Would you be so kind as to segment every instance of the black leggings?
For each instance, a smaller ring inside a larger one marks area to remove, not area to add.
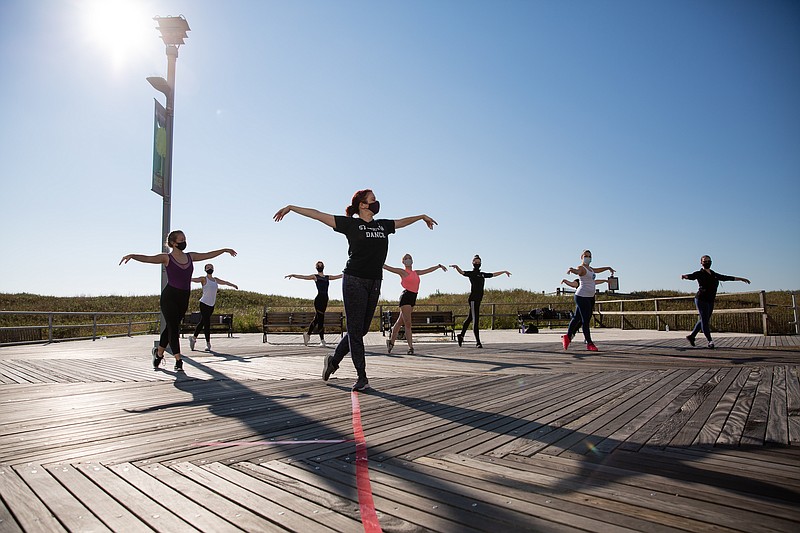
[[[210,319],[214,310],[214,306],[210,306],[200,301],[199,305],[201,314],[201,319],[194,332],[194,337],[197,338],[202,330],[204,334],[207,344],[210,344]]]
[[[470,313],[469,315],[463,324],[462,328],[461,337],[463,337],[469,327],[470,323],[473,323],[473,329],[476,343],[480,344],[479,326],[480,314],[480,307],[481,301],[469,300],[470,308]]]
[[[180,324],[188,308],[190,296],[190,290],[183,290],[167,285],[161,293],[160,302],[160,307],[166,323],[166,327],[161,333],[159,344],[160,348],[165,348],[169,346],[174,356],[180,354],[179,333],[180,335]]]
[[[365,350],[363,341],[363,337],[368,333],[379,299],[382,280],[365,279],[346,274],[343,277],[343,300],[346,318],[346,328],[347,332],[336,347],[333,358],[333,365],[337,369],[345,355],[349,352],[359,378],[366,378]]]
[[[324,341],[324,316],[328,303],[328,297],[318,295],[314,300],[315,316],[308,328],[307,333],[310,337],[315,331],[319,333],[320,339]]]

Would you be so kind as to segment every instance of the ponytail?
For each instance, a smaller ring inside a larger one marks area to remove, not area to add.
[[[370,189],[364,189],[356,192],[353,196],[351,201],[351,205],[347,206],[345,213],[347,217],[351,217],[359,213],[359,207],[360,203],[365,202],[367,196],[373,191]]]

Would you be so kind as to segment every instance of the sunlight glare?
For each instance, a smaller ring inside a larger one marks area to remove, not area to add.
[[[149,49],[147,44],[158,40],[158,33],[155,29],[156,25],[148,3],[140,0],[83,0],[81,6],[83,13],[84,28],[85,34],[91,43],[99,47],[109,55],[114,65],[119,66],[126,61],[132,59],[136,54]]]

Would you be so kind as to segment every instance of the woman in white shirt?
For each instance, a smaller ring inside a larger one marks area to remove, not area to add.
[[[206,276],[191,279],[191,282],[202,283],[203,293],[200,300],[200,307],[201,319],[196,328],[194,333],[189,339],[190,348],[194,352],[197,339],[202,329],[204,333],[206,341],[206,347],[205,351],[211,352],[210,333],[210,319],[213,313],[216,301],[217,292],[220,285],[226,285],[238,290],[238,286],[222,279],[213,277],[214,268],[212,264],[207,264],[205,267]]]
[[[576,304],[574,315],[569,324],[567,334],[562,337],[562,343],[566,351],[578,329],[582,327],[587,349],[591,351],[599,351],[592,341],[589,327],[595,301],[596,285],[600,283],[606,283],[608,280],[596,280],[596,274],[605,271],[610,271],[613,277],[614,269],[610,267],[600,267],[594,268],[590,267],[592,255],[590,250],[584,250],[581,256],[581,264],[576,268],[569,268],[566,274],[573,274],[579,277],[578,285],[574,297]]]

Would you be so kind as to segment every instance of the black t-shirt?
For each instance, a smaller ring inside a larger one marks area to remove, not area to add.
[[[387,219],[374,219],[370,222],[355,217],[335,216],[335,231],[344,234],[347,238],[349,244],[348,253],[349,258],[343,273],[366,279],[382,279],[383,266],[388,252],[388,235],[395,232],[395,221]]]
[[[484,294],[485,279],[493,277],[493,273],[485,273],[478,270],[474,269],[470,271],[463,272],[463,275],[469,278],[471,283],[471,291],[469,297],[469,301],[481,301]]]
[[[693,280],[697,280],[699,288],[696,294],[697,299],[704,301],[709,301],[714,302],[719,284],[719,281],[735,281],[735,277],[717,273],[712,270],[708,273],[704,268],[690,274],[686,275],[687,279]]]

